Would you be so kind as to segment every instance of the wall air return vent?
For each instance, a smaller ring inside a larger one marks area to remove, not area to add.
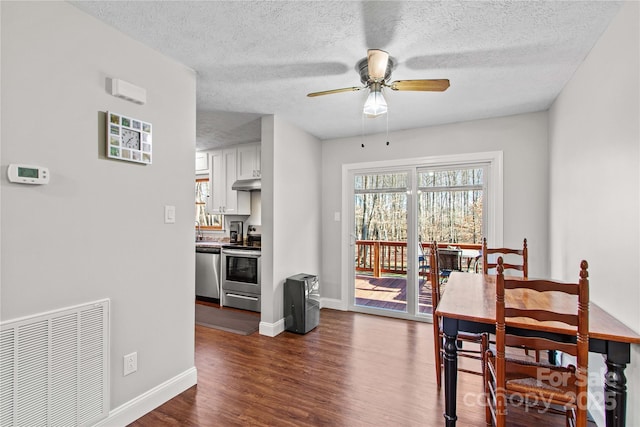
[[[90,426],[108,415],[109,386],[108,382],[109,326],[109,299],[3,322],[0,326],[0,426]]]

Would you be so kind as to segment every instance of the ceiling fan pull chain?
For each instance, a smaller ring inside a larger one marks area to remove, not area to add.
[[[389,113],[387,110],[386,119],[386,145],[389,146]]]
[[[365,116],[364,111],[361,116],[361,147],[363,148],[365,147],[364,140],[364,122]]]

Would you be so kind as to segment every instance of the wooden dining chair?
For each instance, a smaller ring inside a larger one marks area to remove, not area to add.
[[[448,247],[448,248],[438,250],[438,254],[439,270],[441,279],[447,280],[453,271],[462,271],[461,264],[461,257],[462,251],[458,248],[452,248]]]
[[[524,278],[528,278],[528,254],[527,239],[524,237],[522,249],[506,248],[487,248],[487,240],[485,236],[483,239],[481,252],[483,273],[488,274],[490,270],[494,271],[497,266],[497,262],[489,262],[489,255],[492,255],[492,259],[497,259],[496,256],[503,256],[503,262],[508,255],[510,262],[504,262],[504,269],[519,272]],[[534,351],[534,357],[536,362],[540,362],[540,351]],[[525,355],[529,356],[530,349],[524,348]]]
[[[489,262],[489,255],[498,256],[503,256],[505,270],[514,270],[522,272],[523,277],[528,277],[528,257],[527,238],[524,239],[522,249],[502,248],[487,248],[487,240],[485,236],[482,245],[482,266],[484,274],[488,274],[490,269],[495,269],[498,265],[494,262]],[[511,263],[511,259],[518,257],[518,263],[514,259]],[[509,257],[509,261],[506,260],[507,256]]]
[[[442,328],[442,320],[435,312],[442,295],[442,280],[440,275],[438,247],[436,240],[431,244],[430,251],[430,277],[432,298],[433,314],[433,324],[434,346],[436,377],[437,389],[441,388],[444,348],[443,350],[444,336]],[[479,375],[483,375],[484,355],[484,350],[488,345],[488,334],[475,334],[463,332],[458,332],[458,356],[472,359],[479,360],[481,369],[475,370],[471,370],[459,367],[458,371]],[[463,348],[464,342],[478,344],[479,349],[477,350]]]
[[[535,403],[547,410],[552,404],[564,407],[567,426],[585,427],[587,420],[587,404],[589,329],[589,300],[588,265],[586,261],[581,262],[578,283],[562,283],[550,280],[526,280],[505,278],[503,258],[499,256],[497,265],[496,290],[496,340],[495,351],[487,348],[485,357],[486,424],[504,427],[507,413],[507,401],[530,405]],[[524,319],[528,322],[560,322],[575,330],[576,343],[566,340],[561,342],[546,338],[515,335],[514,330],[508,330],[512,318]],[[524,346],[528,348],[557,350],[576,356],[576,365],[565,367],[512,359],[505,356],[505,346]],[[559,293],[564,293],[571,303],[561,304]],[[548,304],[552,300],[555,306]]]

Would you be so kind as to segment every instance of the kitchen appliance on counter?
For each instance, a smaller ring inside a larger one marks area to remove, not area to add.
[[[287,278],[284,285],[284,313],[285,329],[288,331],[302,334],[306,334],[319,324],[320,308],[320,298],[318,280],[317,276],[302,273]]]
[[[221,254],[221,297],[220,302],[221,306],[231,307],[259,312],[261,311],[261,251],[259,247],[254,247],[242,246],[230,244],[222,247]]]
[[[196,245],[196,271],[195,275],[196,279],[196,297],[207,301],[219,303],[220,299],[220,268],[221,250],[219,246]]]
[[[230,235],[230,243],[243,244],[243,221],[230,221],[230,227],[229,225]]]
[[[247,246],[254,247],[261,247],[261,226],[249,225],[247,233]]]

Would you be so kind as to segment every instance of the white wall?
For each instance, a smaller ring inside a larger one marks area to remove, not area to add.
[[[640,281],[638,274],[640,231],[640,114],[639,99],[640,5],[636,2],[627,2],[554,103],[549,113],[550,165],[550,232],[551,276],[566,280],[577,280],[580,259],[589,261],[590,299],[633,329],[640,332]],[[626,373],[629,380],[628,425],[640,425],[640,348],[636,345],[632,350],[632,363]],[[602,357],[596,356],[590,359],[590,371],[595,372],[602,368]],[[602,385],[600,381],[591,389],[600,393]]]
[[[64,2],[1,2],[2,59],[1,66],[2,115],[1,128],[1,292],[0,305],[2,321],[104,298],[111,298],[111,342],[110,355],[111,409],[121,406],[164,382],[190,372],[195,383],[194,356],[194,328],[193,173],[195,130],[195,73],[131,39]],[[106,159],[104,144],[106,110],[149,121],[153,126],[153,165],[144,165]],[[42,187],[8,183],[6,176],[7,165],[18,161],[49,167],[51,183]],[[139,106],[106,93],[106,77],[118,77],[147,89],[147,103]],[[123,354],[138,352],[138,372],[122,377]],[[176,224],[163,224],[164,205],[176,206]]]
[[[275,323],[283,319],[283,285],[286,278],[299,273],[319,275],[320,282],[324,281],[320,269],[321,255],[320,251],[321,233],[320,210],[321,178],[321,141],[276,116],[263,117],[262,126],[262,216],[263,232],[262,236],[263,258],[261,333],[271,335],[279,332]]]
[[[324,141],[322,147],[322,276],[321,293],[323,298],[339,300],[348,297],[341,295],[340,265],[341,261],[341,223],[334,220],[334,213],[341,211],[342,165],[350,163],[494,151],[503,151],[504,157],[504,244],[513,247],[521,246],[523,237],[528,238],[529,248],[530,276],[542,276],[547,274],[548,266],[547,250],[548,169],[547,114],[543,112],[475,121],[397,132],[389,135],[390,144],[386,146],[387,137],[383,135],[366,136],[362,147],[363,137]],[[341,221],[350,221],[347,217]]]

